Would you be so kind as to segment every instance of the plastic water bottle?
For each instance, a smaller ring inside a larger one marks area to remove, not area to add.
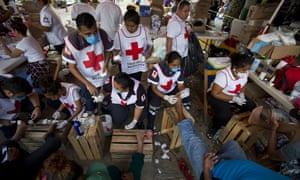
[[[256,58],[255,59],[252,64],[249,71],[251,72],[255,72],[259,65],[261,61],[260,59]]]
[[[84,133],[81,128],[81,124],[80,121],[75,120],[74,122],[73,120],[73,125],[77,135],[80,136],[82,136]]]

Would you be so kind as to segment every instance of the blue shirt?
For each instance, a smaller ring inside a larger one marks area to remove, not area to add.
[[[226,160],[219,162],[214,168],[212,172],[212,177],[217,178],[223,180],[287,180],[291,178],[289,178],[269,169],[266,168],[254,162],[247,160]]]

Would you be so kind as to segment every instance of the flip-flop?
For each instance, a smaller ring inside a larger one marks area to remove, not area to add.
[[[191,174],[188,166],[186,161],[182,158],[178,160],[178,166],[180,170],[181,170],[184,175],[186,179],[187,180],[193,180],[193,176]]]

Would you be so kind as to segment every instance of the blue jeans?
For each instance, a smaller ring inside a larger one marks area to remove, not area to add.
[[[204,140],[203,139],[193,126],[192,123],[193,122],[189,119],[185,119],[177,124],[180,130],[181,135],[181,139],[186,153],[188,157],[190,163],[193,169],[195,177],[196,180],[199,180],[203,171],[204,154],[205,155],[208,151],[209,153],[208,148]],[[217,153],[219,158],[219,161],[226,159],[246,159],[246,156],[244,152],[236,141],[229,141],[222,146],[221,150]]]

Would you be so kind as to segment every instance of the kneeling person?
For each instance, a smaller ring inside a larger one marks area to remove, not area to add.
[[[120,73],[111,78],[111,83],[104,84],[104,90],[112,92],[110,93],[111,103],[112,101],[111,110],[112,118],[114,123],[120,124],[126,121],[128,117],[129,111],[133,115],[133,119],[130,124],[126,125],[124,129],[130,129],[134,128],[137,123],[139,129],[144,129],[143,121],[146,115],[146,111],[145,107],[146,103],[146,94],[144,89],[140,82],[132,78],[128,75],[124,73]]]

